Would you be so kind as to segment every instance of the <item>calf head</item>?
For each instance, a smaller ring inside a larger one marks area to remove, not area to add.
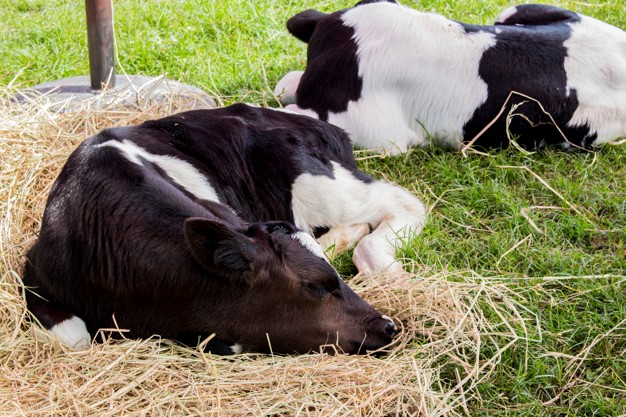
[[[190,218],[185,223],[185,239],[196,261],[212,276],[219,275],[230,290],[221,293],[227,294],[219,309],[206,318],[206,324],[220,337],[238,344],[247,350],[286,353],[301,353],[328,348],[350,353],[362,353],[378,349],[391,342],[398,331],[392,321],[375,310],[348,287],[325,258],[319,246],[312,237],[286,222],[255,223],[244,229],[234,229],[222,223],[200,218]]]

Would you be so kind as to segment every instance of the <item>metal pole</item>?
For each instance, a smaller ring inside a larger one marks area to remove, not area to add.
[[[115,88],[114,47],[114,42],[112,0],[85,0],[86,8],[89,57],[91,81],[91,87],[95,90],[100,90],[104,87],[109,88]]]

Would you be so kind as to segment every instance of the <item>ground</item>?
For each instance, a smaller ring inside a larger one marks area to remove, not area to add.
[[[607,146],[595,152],[572,153],[553,149],[528,155],[516,149],[468,156],[442,149],[418,149],[401,156],[383,158],[363,151],[356,152],[362,170],[409,188],[429,206],[429,220],[422,234],[398,252],[416,277],[409,283],[391,278],[357,278],[348,253],[334,262],[353,287],[377,308],[402,321],[405,331],[389,356],[381,358],[311,355],[299,357],[247,356],[230,359],[210,357],[160,341],[107,343],[78,354],[35,340],[34,328],[25,312],[19,284],[24,250],[34,241],[48,187],[68,154],[83,138],[105,126],[134,123],[172,111],[162,107],[147,113],[50,115],[42,102],[24,111],[7,99],[12,89],[3,92],[0,127],[2,234],[0,372],[1,415],[54,415],[141,413],[159,414],[348,415],[392,415],[396,414],[538,416],[623,415],[626,405],[626,175],[626,146]],[[118,73],[164,75],[208,90],[221,104],[243,101],[276,107],[272,87],[286,72],[305,67],[305,46],[289,36],[283,24],[290,15],[311,6],[328,12],[352,4],[346,1],[313,0],[286,2],[131,1],[115,1]],[[22,87],[88,72],[83,6],[60,0],[1,1],[0,84]],[[491,23],[510,1],[431,1],[404,3],[472,23]],[[552,3],[597,17],[619,27],[626,27],[626,3],[597,1]]]

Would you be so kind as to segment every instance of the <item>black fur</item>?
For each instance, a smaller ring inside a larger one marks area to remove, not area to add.
[[[533,99],[514,94],[509,101],[503,114],[474,144],[478,147],[505,147],[508,143],[506,133],[506,117],[516,104],[515,113],[522,113],[525,117],[514,117],[509,127],[519,144],[528,149],[563,143],[563,135],[578,146],[586,147],[595,139],[595,135],[589,135],[588,127],[569,128],[565,125],[572,117],[579,104],[574,89],[568,91],[564,63],[567,53],[564,43],[572,35],[569,24],[581,20],[576,13],[550,6],[529,5],[525,7],[518,7],[518,12],[496,26],[476,26],[463,24],[467,32],[489,32],[495,35],[497,44],[484,52],[479,65],[479,74],[488,86],[488,97],[485,103],[476,109],[473,116],[464,127],[465,140],[470,141],[493,120],[504,105],[510,92],[520,93]],[[557,128],[545,112],[549,113],[557,123],[562,133]],[[515,26],[520,23],[527,26]],[[544,112],[537,102],[543,106]]]
[[[303,42],[308,43],[312,35],[316,28],[318,22],[323,18],[327,16],[327,14],[311,9],[299,13],[288,20],[287,27],[291,34]]]
[[[517,92],[537,100],[553,118],[561,132],[556,127],[535,101],[516,95],[509,101],[502,116],[475,142],[476,146],[485,148],[507,146],[506,118],[513,106],[526,101],[515,110],[528,118],[515,117],[509,130],[523,147],[531,148],[564,143],[563,133],[574,147],[588,148],[596,138],[587,125],[574,128],[565,127],[579,105],[575,89],[568,91],[564,61],[567,51],[564,45],[572,33],[569,24],[578,22],[581,18],[578,14],[552,6],[538,5],[521,5],[515,14],[493,26],[481,26],[462,24],[467,33],[476,32],[488,32],[496,36],[496,44],[484,52],[479,64],[479,75],[488,86],[488,100],[475,110],[473,115],[464,125],[464,141],[469,142],[494,119],[503,106],[510,92]],[[307,38],[309,43],[307,67],[296,90],[296,104],[301,108],[315,111],[321,120],[328,120],[328,112],[342,112],[346,110],[350,101],[357,101],[361,98],[363,81],[359,74],[359,57],[353,29],[343,24],[340,18],[349,9],[326,15],[316,15],[315,31]],[[291,33],[299,33],[297,14],[288,26]],[[356,5],[371,3],[366,1]],[[312,16],[310,9],[306,14]]]
[[[361,96],[362,86],[362,81],[358,74],[358,66],[357,45],[353,38],[355,30],[342,24],[341,18],[342,11],[321,17],[316,24],[314,35],[309,39],[307,71],[303,75],[296,93],[298,105],[303,108],[312,109],[317,112],[321,120],[327,121],[329,112],[342,112],[346,110],[349,102],[358,100]],[[300,13],[289,20],[288,27],[291,33],[298,33],[297,22],[292,19],[300,19]]]
[[[350,303],[349,308],[369,316],[381,316],[343,284],[330,264],[301,245],[292,235],[296,230],[292,223],[291,190],[294,180],[302,173],[332,176],[330,161],[336,161],[366,183],[372,179],[357,170],[349,140],[342,130],[312,118],[244,105],[234,105],[226,108],[192,111],[130,127],[108,129],[85,141],[69,158],[50,192],[38,240],[28,253],[24,279],[29,307],[47,329],[75,314],[85,321],[92,337],[101,327],[129,329],[125,337],[149,337],[155,334],[191,345],[214,332],[220,337],[208,345],[219,353],[229,353],[227,339],[257,351],[268,348],[265,334],[274,332],[274,351],[305,351],[325,342],[327,335],[324,331],[318,344],[306,344],[308,325],[299,315],[307,313],[319,323],[322,304],[313,304],[297,282],[300,272],[308,282],[335,282],[344,295],[336,303]],[[163,155],[188,162],[209,181],[221,202],[201,200],[175,183],[158,166],[145,160],[140,164],[132,163],[117,148],[102,144],[112,141],[129,141],[153,155]],[[329,317],[340,317],[336,310]],[[282,344],[279,336],[288,338]]]

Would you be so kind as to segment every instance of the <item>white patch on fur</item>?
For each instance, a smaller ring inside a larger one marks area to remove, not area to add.
[[[292,238],[297,240],[306,248],[315,255],[326,260],[327,260],[321,247],[319,243],[309,234],[305,232],[298,232],[294,234],[293,233]]]
[[[363,272],[378,273],[389,269],[398,270],[402,269],[395,259],[395,249],[410,237],[419,233],[425,223],[425,208],[419,199],[403,188],[381,181],[377,181],[367,184],[354,177],[352,173],[336,162],[332,162],[334,178],[306,173],[299,176],[292,186],[292,209],[296,226],[305,231],[312,232],[313,228],[322,226],[343,227],[366,223],[374,228],[373,232],[363,237],[356,247],[353,258],[358,269]]]
[[[242,347],[240,344],[236,343],[231,346],[230,347],[231,350],[233,354],[238,354],[242,352]]]
[[[298,106],[295,104],[291,104],[286,106],[283,110],[285,110],[292,113],[306,116],[311,117],[315,119],[319,119],[319,115],[314,111],[310,109],[303,109]]]
[[[518,10],[517,7],[513,6],[506,9],[497,17],[496,22],[497,23],[503,23],[511,17],[516,14]]]
[[[442,144],[456,148],[460,147],[463,139],[463,127],[477,108],[485,102],[488,96],[487,85],[479,76],[479,64],[484,51],[496,44],[495,35],[486,32],[466,33],[460,24],[436,14],[418,12],[409,8],[385,2],[368,4],[351,9],[341,16],[344,24],[355,29],[354,38],[358,46],[359,74],[363,80],[362,97],[357,101],[349,102],[347,112],[329,114],[329,122],[347,130],[356,145],[370,149],[385,149],[393,153],[401,152],[414,145],[423,146],[428,144],[430,137]]]
[[[568,81],[567,88],[576,90],[579,105],[568,125],[573,127],[587,124],[590,128],[590,134],[597,133],[597,138],[592,144],[598,145],[621,136],[626,136],[626,32],[616,27],[586,16],[581,16],[580,22],[570,24],[572,31],[571,37],[564,44],[568,51],[564,64]]]
[[[91,338],[88,332],[85,324],[83,320],[76,316],[73,317],[53,326],[50,330],[59,340],[63,344],[75,350],[84,350],[89,348],[91,343]]]
[[[128,160],[138,165],[142,165],[141,159],[151,162],[160,167],[172,180],[197,198],[215,202],[219,202],[217,194],[206,178],[194,166],[189,163],[172,156],[151,154],[131,141],[125,140],[121,142],[115,140],[111,140],[96,146],[99,147],[111,147],[119,149]]]
[[[297,89],[304,71],[291,71],[284,76],[277,84],[274,90],[274,94],[279,100],[283,105],[292,104],[296,102],[296,91]]]
[[[305,114],[295,111],[293,111],[295,110],[288,108],[292,106],[286,106],[288,107],[280,108],[268,108],[266,109],[280,112],[290,114],[301,116],[305,116]],[[318,118],[316,117],[315,117],[316,119]]]

